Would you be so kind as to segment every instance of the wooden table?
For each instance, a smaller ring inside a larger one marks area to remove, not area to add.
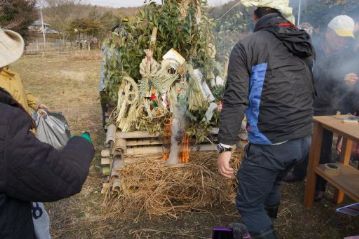
[[[346,116],[319,116],[313,118],[314,125],[312,143],[309,156],[309,160],[307,178],[307,183],[305,189],[305,195],[304,204],[308,208],[312,207],[314,199],[316,180],[318,174],[339,190],[336,199],[337,203],[342,203],[345,194],[357,202],[359,202],[359,171],[349,165],[351,154],[353,141],[359,142],[359,123],[345,123],[341,120]],[[328,174],[324,165],[319,165],[322,142],[323,132],[324,129],[328,130],[343,137],[343,148],[341,156],[341,163],[338,164],[340,172],[339,175]]]

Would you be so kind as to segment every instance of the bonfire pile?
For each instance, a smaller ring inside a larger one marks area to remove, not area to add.
[[[108,192],[106,198],[107,208],[113,212],[119,213],[123,217],[133,217],[129,215],[134,212],[138,212],[137,217],[144,213],[150,216],[167,216],[177,218],[178,213],[199,210],[205,210],[214,206],[227,202],[234,202],[236,180],[225,180],[217,171],[216,160],[216,153],[191,153],[191,158],[190,163],[172,166],[169,166],[161,157],[141,159],[133,159],[133,163],[129,163],[123,168],[119,170],[120,182],[119,187],[114,190],[118,193]],[[240,155],[236,153],[234,162],[234,166],[238,166]]]

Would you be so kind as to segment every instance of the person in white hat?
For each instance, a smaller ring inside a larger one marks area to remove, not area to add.
[[[349,113],[353,113],[356,104],[358,100],[358,90],[359,84],[357,55],[354,53],[355,41],[355,23],[353,19],[346,15],[340,15],[335,17],[329,22],[324,43],[322,49],[318,51],[318,55],[317,70],[315,75],[318,88],[318,96],[314,103],[316,115],[332,115],[339,111],[343,114]],[[331,132],[325,130],[323,140],[323,144],[320,163],[326,163],[331,162],[332,158],[331,150],[332,146],[333,136]],[[326,188],[326,181],[319,177],[317,181],[316,196],[316,200],[322,199]]]
[[[23,85],[22,81],[19,75],[15,72],[9,69],[9,65],[17,61],[22,55],[24,51],[24,41],[20,34],[13,31],[0,28],[0,87],[2,88],[12,95],[16,101],[18,101],[26,111],[30,114],[35,111],[40,110],[42,114],[48,108],[43,104],[39,103],[36,97],[31,94],[26,92]]]
[[[350,17],[346,15],[341,15],[334,17],[328,24],[328,28],[335,32],[336,35],[340,37],[350,37],[354,38],[355,23],[353,19]]]
[[[354,21],[351,17],[344,15],[340,15],[333,18],[328,24],[324,37],[316,47],[316,62],[314,65],[314,77],[316,85],[317,96],[314,101],[314,114],[318,116],[335,115],[339,110],[342,114],[353,113],[358,109],[359,96],[358,57],[354,51],[354,37],[355,25]],[[323,134],[323,140],[320,161],[321,165],[332,161],[332,152],[333,134],[329,131],[325,130]],[[286,176],[285,181],[299,181],[304,179],[306,175],[307,161],[306,163],[296,166],[292,172]],[[326,181],[320,177],[317,181],[315,201],[319,201],[323,198],[326,187]]]

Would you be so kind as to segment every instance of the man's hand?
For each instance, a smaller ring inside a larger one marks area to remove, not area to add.
[[[234,170],[230,165],[230,161],[232,153],[231,151],[227,151],[220,154],[219,155],[217,162],[219,173],[225,177],[230,179],[234,178]]]
[[[359,80],[359,78],[357,74],[354,73],[350,73],[346,75],[344,79],[345,82],[347,86],[351,86],[350,87],[355,85]]]
[[[40,109],[48,111],[48,107],[47,106],[43,104],[39,104],[37,108],[39,111]]]
[[[47,116],[47,111],[43,109],[39,109],[37,112],[40,116],[46,118]]]
[[[40,116],[45,117],[47,116],[48,107],[47,106],[43,104],[39,104],[37,107],[37,112]]]
[[[342,152],[342,137],[337,143],[336,148],[337,153],[339,156]]]

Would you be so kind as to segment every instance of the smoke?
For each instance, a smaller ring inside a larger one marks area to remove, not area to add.
[[[181,146],[180,142],[181,142],[183,137],[185,126],[185,112],[186,112],[185,108],[178,104],[176,104],[176,105],[173,109],[173,117],[171,129],[171,146],[170,151],[169,158],[167,162],[170,165],[175,165],[179,163],[179,157]]]
[[[214,21],[214,37],[217,53],[217,60],[224,65],[226,59],[229,55],[233,47],[238,41],[246,36],[252,27],[252,23],[250,13],[242,6],[238,0],[235,0],[221,6],[213,7],[209,10],[209,15]]]
[[[347,104],[358,105],[359,103],[359,82],[353,85],[348,85],[344,79],[346,75],[353,73],[359,76],[359,0],[334,1],[308,0],[290,0],[290,5],[293,9],[293,13],[296,18],[300,17],[300,23],[309,23],[314,29],[311,28],[314,47],[317,53],[317,59],[313,68],[320,68],[321,75],[327,75],[328,81],[335,81],[335,88],[329,89],[332,95],[330,100],[334,103],[334,107],[345,104],[346,108],[342,113],[355,110],[359,110],[359,107],[353,107]],[[214,32],[217,50],[217,61],[223,64],[230,53],[233,46],[240,40],[247,36],[253,27],[253,22],[251,16],[253,12],[251,9],[242,7],[239,1],[232,1],[220,7],[210,8],[209,15],[215,20],[215,25]],[[353,18],[356,23],[356,40],[350,38],[346,46],[341,49],[336,49],[336,55],[324,53],[322,48],[326,46],[325,37],[328,23],[337,15],[347,15]],[[325,79],[318,84],[327,84]],[[319,86],[318,91],[326,88]],[[319,80],[316,75],[315,81]],[[329,62],[334,62],[334,64],[329,64]],[[338,60],[340,56],[341,60]]]
[[[335,80],[335,86],[333,96],[333,106],[336,110],[341,112],[343,114],[352,113],[358,113],[359,111],[359,58],[358,51],[356,54],[353,52],[346,53],[348,54],[343,53],[342,62],[338,63],[338,67],[332,70],[333,76],[333,80]]]

